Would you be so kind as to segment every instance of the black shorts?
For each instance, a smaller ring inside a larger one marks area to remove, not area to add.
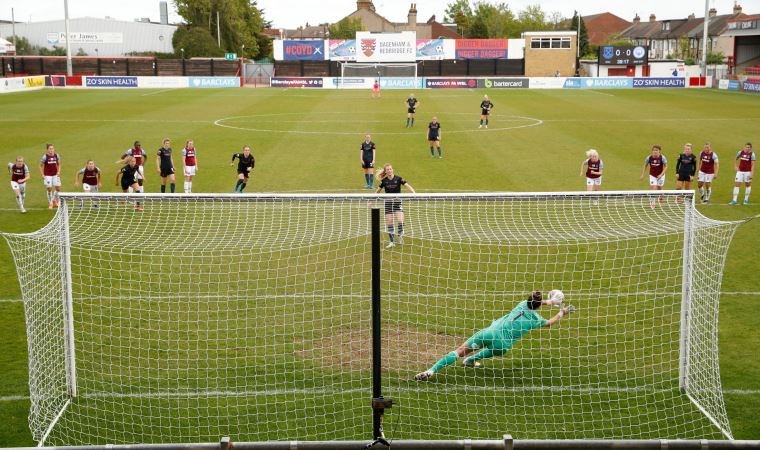
[[[414,114],[416,113],[415,108],[408,108],[408,113]]]
[[[490,110],[484,109],[482,109],[481,115],[486,115],[486,116],[490,114]]]
[[[123,191],[127,191],[130,187],[137,183],[136,180],[132,179],[133,180],[122,178],[121,183],[121,187]]]
[[[369,169],[374,168],[374,164],[371,162],[363,161],[362,164],[362,168],[365,169]]]
[[[428,141],[438,141],[440,140],[440,136],[438,135],[433,136],[429,135],[428,136]]]
[[[239,168],[237,172],[239,176],[241,173],[246,178],[250,178],[250,171],[245,169],[242,170],[240,169]]]
[[[398,200],[386,200],[384,204],[385,215],[386,214],[392,214],[395,212],[403,212],[403,207],[400,199]]]
[[[162,178],[167,177],[175,173],[175,171],[173,167],[161,167],[160,174],[160,175]]]
[[[678,181],[685,182],[691,181],[691,175],[689,174],[680,174],[679,172],[677,179]]]

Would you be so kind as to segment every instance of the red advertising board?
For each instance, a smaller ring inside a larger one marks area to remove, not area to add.
[[[508,55],[508,39],[458,39],[455,41],[456,59],[507,59]]]

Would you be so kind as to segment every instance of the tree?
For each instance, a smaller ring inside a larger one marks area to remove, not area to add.
[[[458,33],[463,36],[468,36],[472,19],[473,19],[473,13],[468,0],[456,0],[452,3],[450,3],[445,11],[444,21],[450,23],[456,23]]]
[[[35,47],[31,45],[27,38],[19,36],[16,36],[16,55],[23,56],[28,55],[32,55],[36,54]],[[10,42],[13,42],[13,36],[9,36],[4,39]]]
[[[708,52],[707,57],[707,64],[710,65],[717,65],[724,64],[725,62],[725,55],[721,52]]]
[[[585,56],[589,55],[590,49],[589,47],[588,34],[585,24],[581,16],[580,18],[578,14],[579,12],[575,11],[570,24],[571,30],[578,31],[578,39],[579,53],[581,56]],[[579,22],[580,24],[580,31],[579,28]]]
[[[88,55],[84,50],[84,49],[80,47],[75,55],[81,57],[88,56]]]
[[[470,38],[504,38],[516,35],[518,27],[514,15],[509,8],[507,4],[503,3],[492,4],[485,2],[479,2],[475,4],[475,8],[469,31],[466,36]]]
[[[527,6],[524,10],[520,11],[518,15],[518,19],[520,31],[543,31],[552,29],[553,25],[548,22],[546,14],[539,4]]]
[[[329,37],[332,39],[356,39],[356,31],[365,31],[366,29],[363,24],[361,18],[350,18],[346,17],[329,27]]]
[[[223,56],[225,52],[222,48],[218,47],[217,43],[213,36],[205,28],[197,27],[179,27],[175,32],[172,41],[176,53],[179,57],[183,48],[185,58],[200,57],[218,57]]]

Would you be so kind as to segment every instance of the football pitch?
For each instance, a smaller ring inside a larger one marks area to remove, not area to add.
[[[37,165],[47,142],[54,143],[62,159],[64,190],[74,191],[74,174],[91,158],[103,171],[104,191],[117,192],[113,179],[119,166],[114,163],[135,140],[140,140],[148,153],[147,192],[159,192],[154,156],[164,137],[171,137],[175,163],[181,174],[180,151],[186,138],[195,140],[199,169],[193,185],[193,192],[232,192],[237,175],[229,159],[245,145],[251,145],[257,164],[247,192],[364,193],[358,146],[368,132],[377,146],[377,166],[387,161],[419,192],[584,191],[585,179],[578,174],[585,150],[596,148],[605,164],[603,190],[646,189],[646,182],[638,179],[652,144],[661,144],[669,161],[667,188],[675,187],[674,163],[685,142],[693,143],[697,153],[705,141],[710,141],[722,164],[710,204],[698,208],[706,217],[733,221],[760,213],[760,192],[750,198],[751,206],[728,206],[734,177],[733,156],[747,140],[757,144],[760,128],[760,96],[710,90],[508,90],[487,92],[495,104],[489,130],[478,129],[479,103],[485,91],[418,91],[419,107],[414,128],[405,129],[407,91],[383,91],[382,98],[372,99],[366,91],[313,91],[302,89],[233,90],[50,90],[0,96],[0,162],[6,163],[23,154],[33,174],[27,189],[27,215],[19,214],[9,187],[0,198],[0,231],[27,232],[42,228],[54,215],[48,210]],[[721,377],[729,420],[736,439],[760,439],[760,427],[755,416],[760,407],[760,334],[753,323],[760,300],[759,270],[760,222],[752,221],[740,228],[731,245],[721,289],[720,342]],[[0,270],[6,281],[0,288],[0,373],[6,381],[0,387],[0,446],[33,445],[27,423],[28,408],[27,353],[23,310],[14,266],[7,245],[0,246]],[[312,407],[316,415],[333,417],[336,422],[348,423],[351,434],[335,435],[307,416],[295,418],[294,426],[322,439],[353,438],[368,426],[369,416],[355,417],[349,411],[330,410],[331,402],[363,407],[369,396],[367,377],[356,376],[345,393],[333,393]],[[419,405],[401,405],[398,418],[426,403],[457,409],[457,392],[450,392],[448,402],[431,398],[442,394],[441,383],[420,390]],[[442,124],[443,159],[431,159],[425,136],[427,123],[434,114]],[[599,401],[594,392],[580,393],[577,413],[555,420],[570,428],[584,420],[583,403]],[[427,423],[449,438],[493,438],[511,430],[494,430],[493,436],[456,436],[457,423]],[[287,397],[274,393],[263,404],[271,406],[270,418],[287,417]],[[147,236],[136,226],[124,231],[124,242],[145,248]],[[487,408],[511,401],[490,392],[481,407]],[[410,422],[403,431],[408,438],[427,424]],[[280,436],[276,429],[258,432],[261,440]],[[430,360],[397,363],[425,369]],[[443,349],[464,337],[465,331],[441,344]],[[489,390],[487,378],[476,383],[478,389]],[[291,370],[317,369],[303,365],[293,365]],[[202,375],[187,375],[203,386]],[[671,408],[689,409],[674,399]],[[177,176],[177,191],[182,192],[182,176]],[[333,307],[340,311],[343,300],[337,298]],[[605,400],[625,404],[625,400],[611,397]],[[656,422],[656,415],[641,420]]]

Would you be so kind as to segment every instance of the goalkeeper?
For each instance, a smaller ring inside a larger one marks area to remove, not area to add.
[[[535,290],[528,299],[520,303],[507,315],[496,320],[488,327],[477,332],[455,350],[449,353],[442,358],[429,369],[414,376],[416,381],[427,381],[434,377],[444,367],[454,364],[458,359],[479,350],[477,354],[463,359],[464,367],[480,367],[479,360],[496,356],[501,356],[510,350],[516,342],[533,329],[543,327],[550,327],[567,315],[575,311],[573,305],[562,308],[559,313],[547,321],[536,312],[543,304],[552,305],[558,305],[561,301],[554,298],[543,300],[541,292]]]

